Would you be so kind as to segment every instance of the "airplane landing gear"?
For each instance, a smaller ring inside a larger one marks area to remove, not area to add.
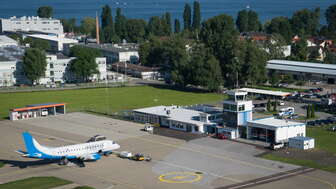
[[[59,163],[59,165],[67,165],[69,162],[70,161],[66,158],[62,158]]]

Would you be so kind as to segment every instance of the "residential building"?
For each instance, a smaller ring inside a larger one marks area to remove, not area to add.
[[[113,44],[103,44],[89,43],[84,45],[84,46],[89,48],[98,49],[107,60],[107,64],[110,64],[118,62],[126,62],[134,64],[137,64],[139,61],[138,45],[133,43]]]
[[[14,16],[15,17],[10,17],[9,19],[1,18],[0,21],[0,30],[2,33],[5,32],[18,32],[22,31],[25,32],[29,32],[31,31],[55,34],[63,34],[63,27],[61,21],[57,19],[50,18],[46,18],[34,17],[35,16],[29,17],[25,16],[18,18]]]
[[[14,46],[8,46],[6,47],[0,47],[0,87],[8,86],[12,86],[16,84],[20,84],[27,83],[27,80],[25,76],[24,77],[22,62],[22,57],[24,53],[24,49],[20,47]]]
[[[44,40],[50,43],[51,51],[52,52],[62,52],[65,54],[69,54],[70,50],[70,48],[74,45],[78,43],[78,40],[67,38],[66,38],[62,35],[55,36],[55,35],[37,34],[33,34],[31,35],[27,35],[27,37],[30,37],[34,39],[39,39]]]
[[[68,57],[60,53],[56,54],[51,54],[47,55],[47,65],[45,75],[44,77],[40,78],[39,83],[40,84],[44,85],[56,83],[60,83],[75,82],[76,78],[74,74],[70,70],[70,65],[75,58],[76,57]],[[97,68],[99,72],[99,74],[95,74],[90,78],[88,78],[92,81],[99,81],[106,80],[107,77],[106,72],[106,58],[102,57],[99,57],[95,60],[98,66]]]
[[[0,47],[5,47],[18,46],[18,42],[15,40],[11,38],[6,36],[7,35],[0,35]]]

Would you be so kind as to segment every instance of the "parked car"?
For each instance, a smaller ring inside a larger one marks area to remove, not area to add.
[[[271,149],[274,150],[278,150],[284,147],[284,143],[272,143],[270,146]]]
[[[285,105],[284,101],[279,101],[278,105],[283,106]]]

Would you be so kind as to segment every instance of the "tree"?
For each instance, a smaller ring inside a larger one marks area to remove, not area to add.
[[[292,15],[291,23],[294,34],[305,37],[313,36],[316,35],[319,27],[320,19],[320,9],[318,8],[314,9],[316,10],[312,10],[306,9],[300,10],[294,13],[293,17]]]
[[[110,6],[109,5],[105,5],[104,7],[103,5],[101,17],[102,23],[102,31],[103,35],[102,39],[105,39],[100,41],[104,42],[112,42],[114,37],[115,37],[113,21],[113,19]]]
[[[23,40],[24,45],[25,44],[29,44],[31,48],[36,48],[43,51],[47,51],[51,50],[51,47],[49,42],[45,40],[41,39],[38,39],[27,37]]]
[[[270,99],[268,99],[267,104],[267,108],[266,108],[269,113],[271,110],[271,103]]]
[[[311,107],[308,103],[306,111],[306,119],[310,119],[311,117]]]
[[[187,3],[186,2],[184,9],[183,16],[184,26],[184,30],[190,30],[191,28],[191,8],[189,4]]]
[[[265,25],[266,32],[270,34],[279,34],[284,38],[287,43],[290,43],[292,38],[293,34],[291,26],[290,21],[287,17],[276,17],[272,19],[266,27]]]
[[[238,15],[236,20],[236,24],[239,31],[240,32],[244,32],[248,31],[248,11],[246,10],[242,10],[238,12]]]
[[[37,15],[42,18],[49,18],[53,17],[53,8],[49,6],[41,6],[43,7],[39,7],[37,11]]]
[[[285,39],[279,34],[275,33],[276,34],[272,34],[270,38],[268,39],[264,45],[264,47],[266,50],[268,55],[268,59],[283,59],[285,58],[285,54],[284,53],[287,47]]]
[[[277,110],[277,103],[278,103],[276,99],[273,104],[273,112],[276,112]]]
[[[150,18],[147,26],[147,31],[149,35],[162,36],[166,35],[165,34],[165,30],[163,24],[163,22],[160,17],[156,16],[154,16]]]
[[[272,70],[270,70],[269,75],[269,81],[272,86],[276,86],[278,84],[280,79],[279,78],[278,73],[277,75],[276,71]]]
[[[82,33],[86,35],[90,35],[95,32],[96,26],[96,22],[95,18],[91,17],[86,17],[82,19],[80,29]]]
[[[317,48],[311,48],[310,51],[308,58],[309,61],[316,62],[319,57],[320,57],[319,48],[320,47],[315,47]]]
[[[171,14],[168,12],[167,12],[164,14],[164,18],[161,19],[166,21],[162,24],[164,24],[165,32],[167,35],[170,35],[172,30],[171,27]]]
[[[94,74],[98,74],[99,72],[97,69],[98,66],[95,61],[95,58],[101,56],[101,54],[98,50],[84,47],[80,46],[75,46],[71,48],[70,55],[76,57],[76,59],[72,60],[71,64],[70,65],[70,70],[76,75],[79,80],[87,82],[92,75]]]
[[[257,12],[250,10],[248,13],[248,31],[260,31],[262,29],[262,25],[260,21],[259,20]]]
[[[64,32],[74,32],[76,29],[76,19],[74,18],[66,19],[62,18],[61,20],[61,24],[62,22]]]
[[[126,35],[127,29],[126,30],[127,19],[123,14],[122,16],[121,9],[119,8],[116,9],[115,26],[115,31],[116,35],[118,35],[120,39],[124,39]]]
[[[297,61],[307,61],[308,52],[307,43],[306,39],[303,38],[297,42],[292,44],[291,49],[291,59]]]
[[[242,10],[238,12],[238,16],[236,22],[237,27],[240,32],[258,31],[261,30],[261,22],[259,21],[258,14],[254,11],[252,11]]]
[[[103,5],[101,16],[102,23],[102,27],[103,29],[107,27],[113,27],[113,19],[111,9],[109,5],[105,5],[104,7]]]
[[[236,31],[232,17],[224,14],[217,16],[213,17],[203,22],[202,27],[200,34],[200,37],[202,41],[211,51],[215,57],[219,60],[223,79],[225,82],[224,84],[228,86],[233,86],[236,80],[236,76],[240,69],[240,64],[238,60],[237,62],[237,57],[240,57],[237,44],[238,32]]]
[[[200,31],[201,21],[200,3],[198,1],[194,1],[193,8],[193,13],[192,28],[195,31]]]
[[[324,60],[324,63],[329,64],[336,64],[336,53],[329,51],[327,51],[326,54],[326,56]]]
[[[146,32],[146,30],[145,32],[146,22],[142,19],[128,19],[126,25],[126,33],[124,34],[127,41],[135,43],[138,43],[144,40]]]
[[[180,33],[180,21],[177,19],[175,19],[174,24],[174,33]]]
[[[38,83],[39,79],[43,76],[45,75],[46,67],[47,66],[46,57],[45,53],[39,49],[34,48],[30,48],[26,50],[23,59],[23,69],[26,77],[30,80],[32,84],[34,84]]]
[[[222,83],[222,76],[221,71],[218,60],[210,53],[209,49],[205,48],[203,44],[199,44],[194,46],[193,46],[190,52],[190,58],[189,62],[186,66],[187,74],[186,81],[187,79],[186,83],[196,86],[202,86],[207,88],[208,90],[213,91],[218,91],[218,90]]]
[[[262,83],[266,81],[266,66],[267,58],[266,53],[263,49],[259,48],[256,44],[250,41],[248,41],[246,45],[246,49],[243,64],[240,73],[242,76],[241,80],[242,79],[246,84],[250,83],[249,84],[253,85]]]
[[[311,108],[310,115],[311,113],[310,118],[315,118],[315,112],[314,108],[315,110],[314,105],[313,103],[311,106]]]
[[[325,15],[328,26],[329,31],[333,31],[335,34],[336,30],[336,4],[333,5],[329,7],[328,8],[325,13]]]

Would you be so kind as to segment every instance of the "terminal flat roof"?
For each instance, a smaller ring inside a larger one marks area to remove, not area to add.
[[[277,70],[290,71],[307,73],[311,73],[329,75],[336,75],[336,65],[334,64],[323,64],[319,63],[301,62],[296,61],[280,60],[271,60],[267,62],[267,64],[266,68],[269,69]]]
[[[275,96],[279,96],[283,97],[291,95],[291,93],[287,92],[278,91],[264,90],[260,89],[248,88],[242,88],[238,90],[244,91],[250,93],[262,94],[267,95]]]
[[[187,109],[181,107],[175,106],[154,106],[156,107],[151,107],[139,109],[135,109],[132,111],[136,112],[161,116],[166,117],[170,120],[193,124],[198,125],[202,125],[205,123],[197,120],[192,120],[196,118],[194,117],[199,117],[201,113],[202,114],[206,114],[205,113],[198,111]],[[168,109],[170,112],[170,114],[167,114]]]
[[[262,128],[275,128],[288,127],[297,126],[301,126],[306,125],[303,123],[290,121],[282,119],[277,119],[274,117],[269,117],[265,118],[257,119],[250,121],[248,121],[248,125],[254,127],[254,126]]]
[[[45,103],[43,104],[39,104],[27,105],[26,107],[20,108],[16,108],[10,110],[12,111],[16,111],[14,112],[20,111],[35,110],[33,109],[47,108],[59,106],[65,106],[65,103]]]

